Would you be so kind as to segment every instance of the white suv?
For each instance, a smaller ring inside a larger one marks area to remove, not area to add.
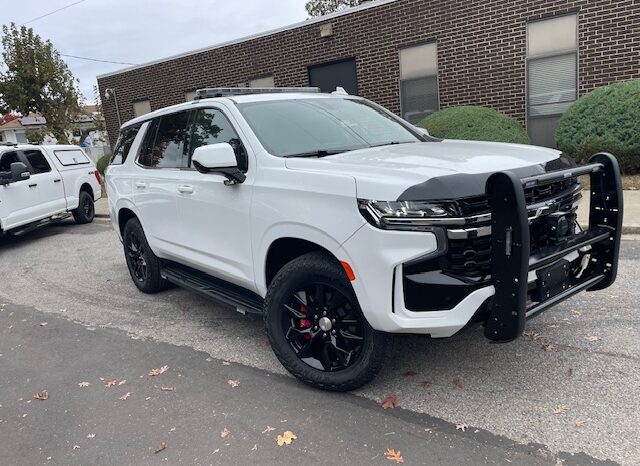
[[[420,333],[439,338],[452,336],[470,322],[484,322],[487,339],[510,342],[522,333],[525,319],[582,290],[604,289],[615,280],[622,216],[620,177],[615,157],[598,153],[589,164],[580,167],[556,150],[523,145],[436,139],[367,100],[342,93],[321,94],[309,89],[209,89],[198,91],[198,99],[141,116],[125,124],[106,175],[111,217],[124,245],[125,256],[133,282],[145,293],[159,292],[171,282],[234,305],[239,311],[262,313],[272,346],[283,365],[304,383],[330,390],[352,390],[370,381],[382,365],[389,333]],[[591,224],[585,232],[576,223],[576,207],[583,193],[577,176],[591,174]]]

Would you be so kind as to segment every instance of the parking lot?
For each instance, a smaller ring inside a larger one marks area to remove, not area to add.
[[[19,238],[0,238],[2,331],[9,335],[10,326],[20,326],[7,316],[11,311],[42,331],[72,323],[98,332],[108,328],[113,336],[114,351],[137,339],[160,343],[163,361],[170,366],[195,364],[196,359],[226,381],[228,368],[219,361],[232,362],[244,377],[262,377],[253,390],[271,395],[261,402],[278,404],[277,393],[287,396],[288,390],[305,390],[302,397],[319,398],[326,407],[335,399],[337,412],[325,412],[340,430],[340,409],[347,423],[349,406],[378,414],[369,428],[378,445],[353,458],[384,461],[384,448],[402,444],[406,464],[429,463],[428,453],[449,446],[475,453],[489,462],[524,462],[553,464],[560,459],[569,464],[590,464],[596,460],[609,460],[628,466],[640,461],[638,438],[640,386],[640,328],[637,304],[640,299],[639,244],[632,236],[623,241],[618,280],[612,288],[592,294],[582,294],[528,322],[526,336],[511,344],[491,345],[482,335],[482,328],[469,328],[447,341],[413,336],[397,336],[382,372],[372,384],[358,391],[351,406],[343,395],[323,394],[302,387],[285,373],[270,349],[260,321],[176,287],[155,296],[140,294],[130,281],[118,239],[108,224],[102,222],[81,226],[66,222]],[[21,431],[18,405],[34,396],[26,376],[5,380],[0,401],[0,430]],[[318,443],[331,441],[328,432],[299,436],[292,446],[300,453],[315,452]],[[0,367],[7,367],[16,345],[5,338],[0,349]],[[67,334],[62,331],[37,333],[50,351],[56,351],[55,339]],[[389,411],[360,399],[379,401],[390,395],[396,396],[399,407]],[[393,427],[399,416],[423,428],[420,435]],[[219,393],[200,370],[194,391]],[[179,414],[162,406],[168,419],[155,411],[154,419],[169,426]],[[138,350],[149,359],[149,370],[160,364],[151,347]],[[89,344],[78,335],[78,345],[85,345],[86,361],[99,360]],[[110,348],[104,334],[96,335],[96,351],[105,352]],[[302,432],[304,416],[287,421],[290,430]],[[99,374],[90,374],[91,363],[84,365],[89,383],[100,386]],[[39,362],[39,355],[24,343],[19,350]],[[229,410],[242,401],[235,395],[229,399]],[[429,434],[442,435],[437,445],[427,438]],[[500,456],[495,451],[496,445],[513,454]],[[148,454],[154,439],[146,439],[144,454]],[[214,456],[195,461],[204,464],[217,461]],[[173,461],[195,462],[188,456],[178,456]],[[335,449],[339,452],[348,448],[335,439]],[[330,430],[331,423],[318,421],[317,425]],[[341,463],[339,453],[327,463]],[[235,457],[237,463],[250,462],[249,458]],[[116,461],[105,456],[100,462],[109,464]],[[72,351],[60,341],[60,350]],[[183,356],[185,350],[202,352]],[[454,425],[467,424],[464,432]],[[173,347],[177,361],[170,361]],[[16,416],[5,416],[9,408]],[[110,446],[116,454],[119,445]],[[180,386],[179,378],[170,383]]]

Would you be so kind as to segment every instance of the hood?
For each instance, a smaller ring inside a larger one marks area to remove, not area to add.
[[[286,158],[286,167],[294,170],[317,171],[353,176],[356,180],[358,197],[379,200],[422,200],[453,199],[484,194],[486,181],[493,172],[509,170],[521,177],[525,177],[574,166],[574,162],[557,150],[527,145],[475,141],[442,140],[443,141],[393,145],[357,150],[320,158]]]

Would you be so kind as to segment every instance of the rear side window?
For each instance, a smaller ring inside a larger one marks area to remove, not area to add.
[[[36,150],[28,150],[23,152],[32,169],[32,174],[37,174],[50,172],[51,168],[48,162],[45,157],[40,151]]]
[[[134,127],[129,127],[122,130],[119,137],[110,161],[110,165],[119,165],[125,162],[131,147],[138,133],[140,126],[136,126]]]
[[[163,116],[148,129],[149,133],[138,161],[143,166],[154,168],[183,168],[187,166],[187,138],[189,127],[189,112],[185,111]],[[153,137],[154,127],[155,128],[155,137]]]
[[[81,150],[76,149],[74,150],[58,150],[54,151],[54,153],[59,162],[64,166],[68,166],[89,164],[91,162],[89,160]]]

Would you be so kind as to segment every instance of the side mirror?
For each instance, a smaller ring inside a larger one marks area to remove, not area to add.
[[[201,146],[195,149],[192,158],[193,166],[201,173],[216,173],[224,175],[227,179],[225,185],[233,185],[245,182],[246,177],[238,168],[236,156],[234,150],[230,144],[226,143],[218,143],[209,145]]]
[[[29,179],[31,175],[27,168],[25,164],[21,162],[14,162],[10,164],[10,172],[0,172],[0,185],[6,185],[12,183]]]
[[[431,137],[431,136],[428,131],[428,130],[422,127],[418,126],[414,126],[415,129],[421,134],[425,136]]]

